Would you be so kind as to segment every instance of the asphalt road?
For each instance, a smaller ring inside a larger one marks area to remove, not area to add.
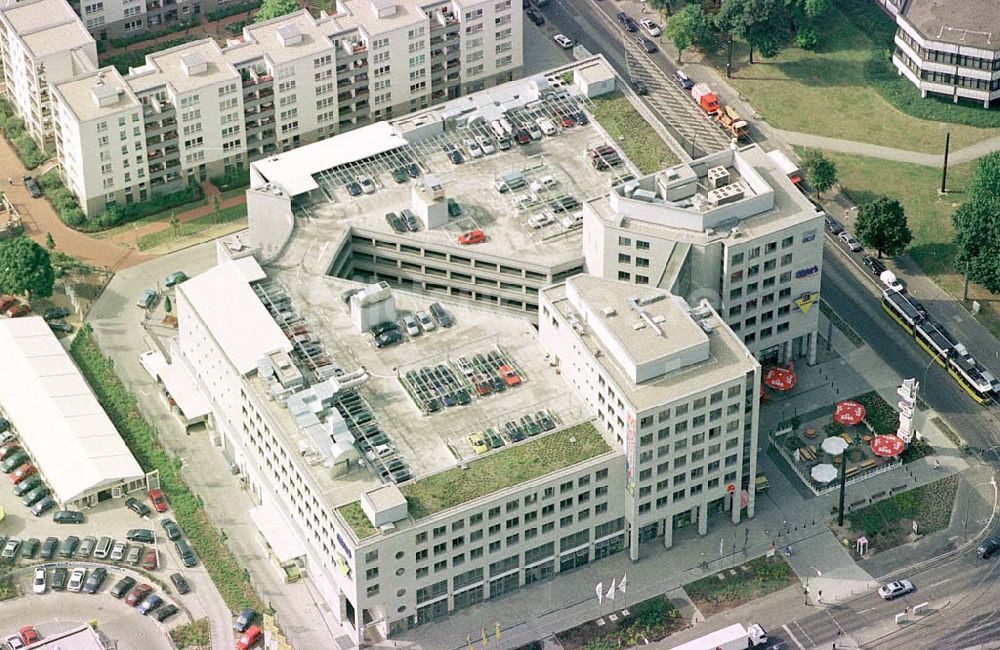
[[[920,397],[931,407],[941,414],[956,432],[973,447],[988,449],[999,443],[998,432],[1000,428],[996,408],[979,405],[901,328],[882,310],[880,296],[870,275],[864,274],[859,270],[860,254],[847,253],[828,238],[824,254],[822,289],[823,298],[860,336],[869,347],[902,377],[916,377],[921,383]],[[857,265],[851,264],[844,255],[850,255]]]

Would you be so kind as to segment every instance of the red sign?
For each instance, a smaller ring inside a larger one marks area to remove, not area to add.
[[[735,486],[732,484],[728,484],[730,485],[727,485],[726,489],[728,493],[733,493],[735,490]]]
[[[895,457],[902,453],[905,449],[906,445],[900,438],[895,435],[890,434],[876,435],[870,443],[871,448],[874,453],[881,457]]]

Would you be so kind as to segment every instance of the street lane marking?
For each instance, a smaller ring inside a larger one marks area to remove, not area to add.
[[[784,631],[788,634],[791,639],[800,650],[806,650],[806,648],[802,645],[791,631],[787,625],[783,625],[782,627]]]
[[[927,587],[928,589],[948,582],[953,578],[948,578],[932,584]]]

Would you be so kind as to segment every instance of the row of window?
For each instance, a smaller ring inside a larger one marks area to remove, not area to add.
[[[987,59],[958,53],[925,48],[921,46],[904,30],[898,29],[895,36],[905,43],[924,61],[938,63],[960,67],[989,71],[995,71],[1000,70],[1000,57]],[[895,54],[906,56],[904,52],[897,46]]]

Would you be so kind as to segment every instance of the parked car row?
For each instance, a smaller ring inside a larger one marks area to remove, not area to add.
[[[401,315],[398,322],[384,322],[375,326],[369,331],[377,348],[382,348],[402,342],[404,330],[411,338],[418,336],[422,333],[435,330],[439,324],[443,328],[451,327],[453,323],[451,316],[437,303],[432,303],[429,307],[429,314],[422,310]]]
[[[9,479],[14,486],[13,490],[15,495],[20,497],[24,506],[30,508],[32,513],[37,517],[52,509],[56,506],[56,502],[50,495],[50,490],[38,474],[36,466],[32,462],[26,451],[22,449],[16,436],[9,428],[9,422],[3,420],[5,425],[0,437],[3,442],[0,446],[0,470],[7,474]]]
[[[18,634],[9,635],[3,639],[6,648],[10,650],[19,650],[37,642],[42,638],[34,626],[28,625],[19,629]]]
[[[521,376],[505,353],[498,348],[485,354],[474,354],[471,360],[464,356],[452,361],[451,365],[440,364],[407,371],[404,375],[403,380],[418,407],[426,413],[438,412],[443,406],[447,408],[469,404],[473,395],[484,397],[495,392],[502,392],[521,383]]]
[[[491,427],[482,432],[469,434],[466,438],[475,453],[480,455],[509,443],[519,442],[528,437],[536,435],[544,431],[550,431],[556,427],[556,421],[546,408],[533,414],[526,414],[519,419],[507,421],[501,428],[501,432]]]

